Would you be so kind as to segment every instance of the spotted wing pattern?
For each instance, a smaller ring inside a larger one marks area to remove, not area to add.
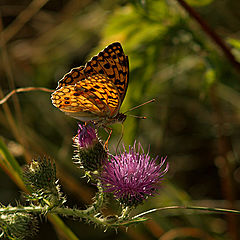
[[[64,86],[71,85],[73,85],[78,82],[86,78],[84,71],[84,66],[82,66],[75,68],[71,69],[71,71],[69,73],[65,74],[63,78],[58,82],[58,85],[56,89],[57,90]]]
[[[83,66],[73,69],[68,73],[59,81],[57,89],[59,89],[64,86],[73,85],[78,82],[86,78],[97,74],[101,74],[107,76],[114,84],[119,92],[121,104],[125,96],[128,85],[129,75],[129,66],[128,57],[124,53],[120,43],[116,42],[111,44],[98,54],[98,55],[93,57],[83,68]]]
[[[63,86],[59,89],[54,92],[51,97],[53,105],[60,109],[62,111],[82,121],[93,120],[107,117],[112,118],[117,115],[120,107],[121,102],[118,90],[110,79],[104,75],[96,74],[97,75],[87,77],[87,78],[80,81],[73,85],[67,85]]]
[[[96,56],[93,57],[86,65],[84,71],[86,75],[93,75],[97,73],[103,74],[107,76],[108,76],[115,85],[117,88],[119,92],[121,101],[122,102],[125,96],[128,84],[129,67],[128,58],[124,53],[120,43],[116,42],[117,43],[113,43],[107,47],[101,52]]]

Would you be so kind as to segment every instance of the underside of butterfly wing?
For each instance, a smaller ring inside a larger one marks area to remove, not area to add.
[[[106,75],[115,85],[117,88],[120,95],[121,102],[122,102],[125,96],[128,85],[129,77],[129,63],[128,58],[124,53],[120,43],[116,42],[111,44],[102,51],[96,56],[93,57],[86,65],[84,71],[85,75],[89,76],[94,75],[98,73]]]
[[[73,69],[68,73],[64,75],[64,76],[58,83],[57,90],[64,86],[73,85],[80,81],[84,80],[88,77],[93,75],[100,74],[107,76],[114,84],[118,90],[120,97],[120,101],[122,102],[125,96],[128,85],[129,77],[129,64],[128,57],[124,53],[120,43],[116,42],[111,44],[102,51],[96,56],[95,56],[88,62],[87,62],[85,66],[81,66]]]
[[[69,115],[82,121],[86,121],[99,119],[110,118],[114,118],[118,113],[120,105],[120,100],[119,93],[115,85],[106,76],[98,74],[87,78],[87,79],[82,80],[73,85],[64,86],[54,92],[51,97],[53,105],[60,109],[62,111]]]
[[[69,73],[65,74],[63,78],[60,81],[59,79],[58,85],[56,89],[59,89],[64,86],[73,85],[78,82],[86,78],[85,74],[84,73],[84,67],[82,66],[79,67],[71,69],[71,71]]]

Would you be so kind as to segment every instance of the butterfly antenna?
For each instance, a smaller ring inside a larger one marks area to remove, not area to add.
[[[123,113],[126,114],[128,112],[129,112],[142,106],[149,103],[157,101],[154,99],[152,99],[148,101],[141,104],[130,109]]]
[[[126,116],[129,116],[140,119],[146,119],[148,117],[142,116],[130,115],[130,114]]]

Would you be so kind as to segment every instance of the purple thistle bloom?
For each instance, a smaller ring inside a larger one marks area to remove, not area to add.
[[[129,146],[129,153],[125,150],[119,155],[115,156],[114,155],[110,161],[106,161],[101,175],[101,179],[102,185],[105,191],[113,193],[115,198],[119,200],[122,203],[128,206],[132,206],[136,205],[140,203],[145,199],[155,194],[160,187],[160,184],[165,174],[168,170],[168,162],[166,165],[165,169],[161,170],[167,157],[160,159],[160,163],[157,162],[158,157],[151,159],[148,153],[145,154],[142,147],[139,143],[137,152],[135,148],[135,143],[133,147]]]
[[[96,133],[94,128],[89,125],[85,125],[85,124],[78,123],[78,127],[79,126],[77,137],[78,135],[78,143],[80,147],[85,148],[86,148],[92,145],[93,143],[97,138]]]
[[[107,157],[107,153],[104,148],[100,140],[98,139],[97,134],[95,130],[92,126],[78,123],[79,128],[77,136],[73,138],[74,142],[74,146],[76,147],[75,153],[77,154],[74,157],[75,163],[78,164],[87,171],[94,171],[98,170],[102,167],[103,163]]]

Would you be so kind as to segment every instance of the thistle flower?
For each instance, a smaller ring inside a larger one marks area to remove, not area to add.
[[[97,170],[102,166],[103,162],[107,157],[107,153],[104,148],[102,144],[97,136],[95,129],[92,126],[78,123],[79,128],[77,136],[74,139],[75,147],[77,148],[75,157],[74,158],[76,164],[78,164],[87,171],[93,171]]]
[[[165,162],[166,158],[161,157],[159,165],[157,162],[157,156],[155,159],[151,159],[148,153],[145,154],[142,147],[139,143],[137,152],[136,149],[136,142],[133,147],[129,146],[129,153],[125,150],[119,155],[113,156],[111,160],[106,162],[103,168],[100,179],[101,180],[104,191],[108,192],[113,193],[114,197],[126,206],[136,206],[144,200],[153,195],[157,193],[157,190],[161,187],[160,184],[165,174],[168,170],[168,162],[165,167],[162,171],[162,168]]]
[[[83,124],[78,123],[79,128],[78,129],[77,139],[79,147],[83,148],[87,148],[91,147],[94,143],[96,141],[98,141],[95,129],[89,125],[86,126],[85,124],[81,125]]]

